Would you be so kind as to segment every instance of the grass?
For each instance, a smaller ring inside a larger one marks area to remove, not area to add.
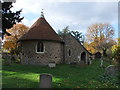
[[[92,64],[91,65],[87,65],[83,67],[77,66],[66,65],[64,64],[57,65],[57,67],[52,69],[44,66],[36,66],[24,65],[16,64],[5,66],[7,65],[3,65],[2,69],[2,87],[5,88],[38,88],[39,86],[39,77],[41,73],[48,73],[53,75],[53,88],[114,88],[118,87],[109,83],[103,83],[98,81],[97,79],[99,76],[100,75],[104,74],[105,70],[105,68],[99,68],[100,62],[99,60],[94,60]],[[106,68],[109,64],[105,62],[104,61],[104,65]]]

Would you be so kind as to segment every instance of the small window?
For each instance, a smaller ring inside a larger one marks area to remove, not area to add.
[[[44,52],[44,46],[42,42],[38,42],[37,45],[37,52]]]
[[[71,50],[69,48],[68,54],[69,52],[69,56],[71,56]]]

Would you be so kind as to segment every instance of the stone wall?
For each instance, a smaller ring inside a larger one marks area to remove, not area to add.
[[[48,41],[43,41],[44,46],[44,50],[46,50],[42,53],[36,53],[36,49],[37,41],[26,41],[22,42],[22,47],[21,60],[21,64],[26,65],[48,65],[49,62],[53,62],[53,61],[58,64],[58,63],[62,63],[63,59],[63,51],[62,47],[63,47],[62,43],[58,42]]]
[[[64,49],[65,47],[65,63],[69,64],[75,62],[79,63],[81,60],[81,53],[84,52],[86,53],[86,58],[85,63],[87,63],[87,61],[89,58],[89,52],[88,54],[87,49],[86,51],[84,47],[83,49],[83,47],[74,37],[69,34],[65,35],[63,35],[60,37],[64,40],[65,44]],[[69,57],[69,51],[70,49],[70,54],[71,54]]]

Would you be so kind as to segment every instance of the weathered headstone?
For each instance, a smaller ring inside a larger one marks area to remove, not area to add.
[[[101,57],[100,62],[101,60],[100,67],[103,67],[103,57]]]
[[[56,67],[56,63],[54,62],[49,62],[48,67],[52,68]]]
[[[92,64],[92,57],[89,57],[90,64]]]
[[[52,75],[50,74],[41,74],[40,77],[40,88],[52,88]]]
[[[92,60],[90,60],[90,64],[92,64]]]
[[[101,62],[100,67],[103,67],[103,60],[101,58]]]
[[[106,74],[111,75],[109,76],[113,76],[117,75],[118,69],[115,65],[109,65],[106,69]]]

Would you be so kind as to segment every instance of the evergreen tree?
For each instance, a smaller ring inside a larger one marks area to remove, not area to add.
[[[6,31],[6,29],[12,28],[11,27],[15,24],[21,22],[21,20],[25,17],[20,17],[20,13],[22,12],[22,9],[18,11],[14,12],[11,11],[12,6],[13,8],[12,3],[14,2],[3,2],[2,5],[2,37],[5,33],[8,34]]]
[[[71,33],[83,46],[85,39],[84,35],[80,32],[76,31],[71,31]]]

